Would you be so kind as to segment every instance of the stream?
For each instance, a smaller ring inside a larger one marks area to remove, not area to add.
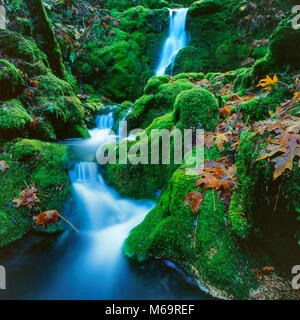
[[[141,222],[155,204],[149,201],[137,201],[121,198],[114,189],[106,185],[98,169],[98,163],[91,161],[98,147],[111,141],[113,136],[109,131],[113,124],[113,118],[111,113],[97,117],[97,127],[90,131],[91,138],[84,140],[73,140],[64,142],[73,149],[78,158],[73,170],[69,172],[72,183],[73,196],[75,200],[76,214],[80,216],[80,233],[69,230],[57,235],[30,233],[20,240],[0,249],[0,263],[6,268],[7,280],[7,290],[0,290],[0,299],[174,299],[205,299],[204,295],[191,279],[172,263],[168,261],[152,261],[142,265],[128,260],[122,253],[122,246],[131,229]]]

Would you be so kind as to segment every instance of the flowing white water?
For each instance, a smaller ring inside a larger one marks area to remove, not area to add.
[[[122,246],[131,229],[141,222],[147,213],[153,206],[153,202],[139,202],[127,199],[121,198],[115,190],[107,186],[99,172],[97,163],[85,159],[95,159],[91,156],[99,146],[117,138],[108,130],[113,125],[112,114],[103,115],[97,119],[98,127],[90,131],[91,138],[83,141],[76,140],[71,144],[83,160],[77,162],[70,174],[76,206],[82,221],[79,233],[71,231],[57,236],[56,241],[52,242],[52,237],[42,240],[33,238],[31,243],[28,239],[20,242],[7,251],[0,250],[0,261],[8,270],[8,290],[5,290],[5,299],[154,299],[179,299],[202,298],[196,287],[191,286],[181,274],[172,272],[165,264],[156,262],[141,266],[130,264],[122,253]],[[72,211],[71,218],[76,215]]]
[[[180,9],[169,9],[169,33],[167,38],[164,44],[160,60],[157,68],[155,74],[156,76],[160,76],[165,74],[167,68],[171,63],[171,73],[173,68],[172,65],[179,50],[185,47],[187,42],[187,38],[185,28],[186,19],[188,8],[182,8]]]

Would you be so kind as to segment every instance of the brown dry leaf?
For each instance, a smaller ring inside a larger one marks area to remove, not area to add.
[[[199,192],[197,191],[193,191],[184,197],[184,206],[185,206],[189,205],[192,210],[192,211],[195,215],[198,211],[200,206],[202,206],[204,199],[203,195]]]
[[[26,206],[30,209],[31,209],[38,203],[40,203],[40,199],[37,197],[37,193],[38,191],[34,184],[30,187],[28,187],[21,192],[20,194],[20,198],[18,199],[14,199],[12,202],[17,204],[17,208],[21,207],[22,206]]]
[[[288,133],[281,133],[274,139],[265,139],[272,144],[268,144],[260,155],[256,160],[257,161],[268,158],[270,158],[276,154],[282,153],[270,161],[275,162],[275,169],[273,177],[274,181],[276,179],[288,169],[292,171],[294,157],[297,156],[300,158],[300,134]]]
[[[43,229],[46,225],[52,224],[58,221],[59,217],[59,214],[57,210],[50,210],[41,213],[33,218],[35,221],[35,225],[38,226],[40,225]]]

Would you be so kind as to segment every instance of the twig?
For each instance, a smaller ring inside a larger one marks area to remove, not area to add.
[[[274,215],[277,208],[278,200],[281,186],[279,183],[278,191],[276,197],[275,205],[273,211],[273,215]]]
[[[234,129],[238,120],[239,115],[241,110],[242,104],[243,103],[239,104],[238,111],[237,109],[236,117],[235,118],[232,126],[233,128]]]
[[[79,232],[77,228],[70,222],[65,218],[58,213],[58,216],[68,223],[76,232]]]

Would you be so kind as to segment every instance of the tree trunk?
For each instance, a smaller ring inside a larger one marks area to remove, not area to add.
[[[61,51],[57,41],[56,41],[53,29],[50,21],[48,17],[44,6],[42,0],[24,0],[25,6],[27,13],[28,18],[29,18],[33,36],[35,39],[37,44],[42,51],[46,54],[51,68],[54,74],[58,77],[62,79],[66,79],[66,72],[63,63]]]

